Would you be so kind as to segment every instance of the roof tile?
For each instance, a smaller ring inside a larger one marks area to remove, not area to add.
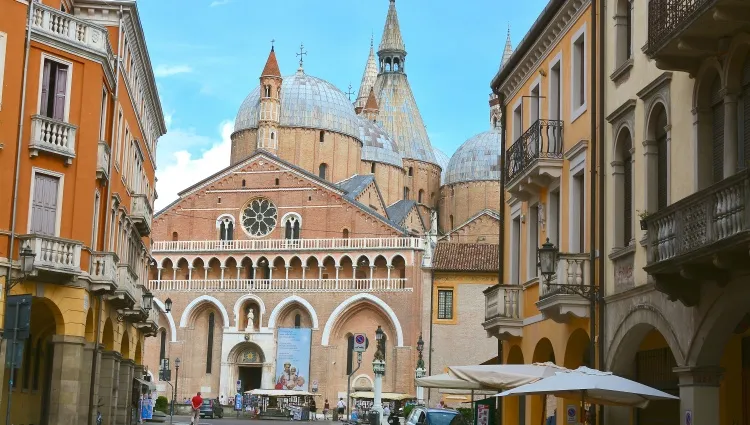
[[[455,243],[439,242],[435,249],[433,264],[433,269],[438,270],[463,271],[488,272],[497,272],[499,269],[499,244]]]

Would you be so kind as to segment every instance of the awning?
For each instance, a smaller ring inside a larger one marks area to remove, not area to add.
[[[416,398],[412,395],[400,393],[393,393],[383,392],[381,396],[382,400],[398,400],[396,401],[414,399]],[[353,399],[374,399],[374,392],[368,391],[351,392],[350,397]]]
[[[454,377],[446,373],[416,379],[417,385],[426,388],[458,389],[469,390],[479,390],[484,389],[493,390],[491,388],[486,387],[479,383],[468,381]]]
[[[260,396],[283,397],[315,396],[320,396],[320,394],[316,394],[304,391],[287,390],[265,389],[254,389],[256,390],[246,391],[245,394],[250,394]]]
[[[156,386],[154,383],[147,381],[143,379],[136,378],[132,378],[136,381],[139,382],[142,386],[146,386],[150,392],[156,391]]]

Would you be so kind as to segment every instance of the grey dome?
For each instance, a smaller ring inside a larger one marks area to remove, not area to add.
[[[385,163],[399,167],[403,167],[403,160],[396,144],[380,125],[361,116],[358,116],[359,124],[359,137],[363,143],[361,160]]]
[[[491,180],[499,180],[500,176],[500,132],[496,130],[492,130],[475,135],[462,144],[451,158],[445,173],[445,184],[453,184],[463,182]]]
[[[300,127],[327,130],[344,134],[359,139],[359,123],[352,104],[344,93],[327,81],[308,75],[301,71],[292,75],[283,77],[281,89],[281,108],[279,122],[281,127]],[[260,85],[247,96],[240,107],[236,117],[234,131],[257,128],[260,108]]]
[[[440,184],[443,185],[445,181],[445,177],[446,175],[447,169],[450,159],[445,153],[438,149],[434,148],[433,149],[437,164],[441,167],[441,177]]]

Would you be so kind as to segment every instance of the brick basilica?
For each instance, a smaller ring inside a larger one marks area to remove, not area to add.
[[[475,245],[496,243],[499,226],[499,139],[497,103],[490,102],[491,129],[467,140],[450,159],[432,147],[405,72],[407,56],[394,1],[390,1],[385,27],[376,53],[372,43],[356,101],[352,104],[343,92],[325,80],[307,74],[302,63],[293,75],[282,75],[273,47],[260,74],[260,84],[248,95],[237,113],[232,141],[230,166],[179,193],[179,199],[155,215],[153,227],[153,264],[148,285],[164,318],[158,336],[146,342],[145,361],[154,377],[162,358],[181,358],[178,400],[201,390],[206,397],[233,396],[237,380],[245,391],[257,388],[289,388],[310,390],[332,401],[346,393],[348,376],[357,366],[351,347],[353,333],[365,332],[372,338],[380,325],[386,336],[386,373],[383,383],[384,391],[414,394],[414,371],[417,359],[416,343],[421,333],[436,361],[430,368],[440,372],[449,364],[481,363],[496,356],[496,343],[484,338],[482,291],[497,282],[497,254],[490,254],[484,266],[448,267],[465,270],[464,284],[440,289],[432,274],[441,251],[459,259]],[[281,341],[281,329],[309,329],[309,352],[308,365],[287,365],[276,355],[290,343]],[[449,344],[433,348],[431,331],[444,332],[442,341],[454,334],[479,336],[476,349],[467,355],[452,353]],[[361,369],[351,377],[353,389],[370,390],[373,384],[372,362],[374,350],[365,351]],[[160,391],[170,392],[166,383],[156,383]],[[164,301],[172,300],[171,312],[166,312]]]

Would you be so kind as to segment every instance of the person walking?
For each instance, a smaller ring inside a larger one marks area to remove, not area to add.
[[[330,411],[330,405],[328,399],[325,399],[324,404],[323,411],[324,421],[328,421],[327,416]]]
[[[203,403],[203,400],[199,391],[191,400],[191,406],[192,410],[191,417],[191,425],[198,425],[200,418],[200,409]]]
[[[341,421],[345,420],[344,416],[346,407],[346,404],[343,399],[344,398],[340,398],[337,404],[337,410],[338,420],[342,420]]]
[[[317,419],[317,407],[314,398],[311,398],[311,400],[309,404],[310,415],[310,419],[314,421],[318,420]]]

